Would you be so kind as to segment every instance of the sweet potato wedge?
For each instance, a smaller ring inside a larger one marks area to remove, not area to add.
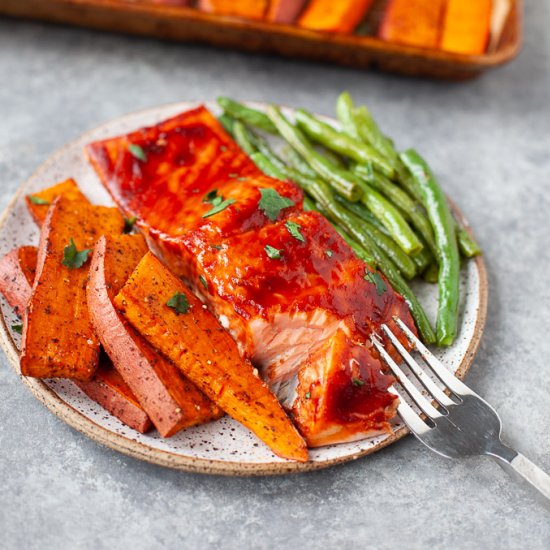
[[[88,382],[76,382],[82,391],[87,394],[90,398],[127,425],[143,433],[150,429],[151,422],[124,381],[113,368],[109,360],[104,355],[100,361],[100,365],[92,380]],[[32,246],[27,246],[15,249],[0,260],[0,269],[2,273],[0,283],[4,282],[4,276],[8,277],[10,284],[8,292],[13,296],[13,304],[10,300],[10,305],[15,306],[19,311],[24,312],[32,291],[36,268],[37,248]],[[0,288],[0,292],[4,293],[4,289]],[[10,257],[10,261],[5,260]]]
[[[378,36],[385,40],[408,45],[429,48],[438,48],[440,40],[446,0],[390,0],[379,28]]]
[[[129,277],[148,249],[144,239],[141,235],[121,235],[117,236],[102,236],[95,245],[87,288],[88,307],[95,332],[118,372],[129,386],[161,435],[168,437],[185,428],[219,418],[224,413],[191,382],[184,378],[177,367],[153,349],[141,335],[135,331],[117,311],[112,301]]]
[[[91,399],[96,402],[111,414],[130,427],[141,433],[145,433],[151,429],[151,422],[147,414],[138,402],[131,390],[120,375],[113,367],[110,361],[106,357],[102,357],[98,368],[92,380],[88,381],[75,381],[76,385]]]
[[[305,443],[275,397],[264,382],[256,375],[251,364],[240,357],[235,342],[206,308],[165,265],[149,251],[140,262],[128,281],[115,298],[115,304],[127,319],[151,344],[168,357],[211,399],[227,413],[250,429],[278,455],[285,458],[306,462],[308,456]]]
[[[472,55],[484,53],[490,33],[492,10],[492,0],[448,0],[446,9],[441,42],[441,49],[452,52]]]
[[[33,246],[23,246],[13,250],[0,259],[0,291],[14,310],[20,317],[24,313],[31,294],[31,289],[34,282],[36,268],[37,254],[37,249]]]
[[[28,208],[37,225],[41,226],[46,218],[49,207],[54,200],[59,196],[64,195],[67,199],[84,201],[88,202],[86,197],[81,192],[76,182],[72,179],[67,180],[33,194],[27,195],[25,199]]]
[[[351,33],[362,20],[370,7],[373,0],[343,0],[339,1],[327,0],[311,0],[300,17],[298,24],[301,27],[313,30],[338,33]]]
[[[265,15],[268,4],[268,0],[199,0],[198,7],[202,11],[219,15],[224,15],[241,17],[251,19],[262,19]]]
[[[94,333],[89,316],[86,298],[86,286],[89,262],[85,262],[81,267],[71,268],[63,264],[65,249],[72,240],[78,251],[90,249],[101,234],[122,233],[124,225],[123,217],[116,209],[90,205],[87,200],[71,200],[64,196],[59,196],[53,202],[42,227],[38,254],[36,276],[24,321],[22,342],[21,371],[23,375],[41,378],[61,377],[89,381],[98,367],[99,342]]]

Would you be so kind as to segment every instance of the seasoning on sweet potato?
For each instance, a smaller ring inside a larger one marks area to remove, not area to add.
[[[313,30],[340,33],[351,33],[355,28],[361,22],[372,3],[372,0],[343,0],[338,2],[331,0],[311,0],[308,4],[301,16],[298,22],[299,26]]]
[[[414,46],[429,48],[435,48],[439,47],[446,0],[389,0],[382,22],[379,28],[378,36],[384,40]]]
[[[116,209],[92,205],[82,200],[71,200],[64,196],[59,196],[53,201],[42,227],[38,254],[36,276],[24,323],[22,340],[21,371],[23,375],[41,378],[61,377],[88,381],[97,369],[99,350],[99,342],[93,331],[86,301],[86,285],[89,264],[88,256],[92,247],[101,234],[121,233],[124,226],[124,219]]]
[[[11,251],[0,259],[0,293],[2,293],[10,305],[20,317],[23,315],[31,294],[31,290],[34,280],[36,268],[37,254],[37,249],[33,246],[22,246]]]
[[[63,195],[68,199],[75,200],[79,200],[88,202],[86,197],[81,192],[76,182],[72,178],[35,193],[26,195],[25,200],[28,208],[37,225],[41,226],[46,218],[49,207],[54,200],[59,196]]]
[[[468,54],[480,54],[484,52],[489,38],[492,12],[492,0],[448,0],[446,9],[441,42],[441,49],[457,53]]]
[[[168,357],[209,397],[227,413],[250,429],[278,455],[285,458],[306,461],[308,456],[305,443],[275,397],[264,382],[257,376],[250,363],[240,357],[235,342],[206,308],[166,266],[149,251],[140,262],[128,281],[115,298],[115,304],[127,319],[151,344]]]
[[[262,19],[265,15],[268,4],[268,0],[199,0],[198,7],[202,11],[219,15],[225,15],[234,16],[252,19]]]
[[[121,235],[117,236],[102,236],[95,245],[87,288],[88,307],[95,332],[117,370],[129,386],[161,435],[168,437],[185,428],[218,418],[224,413],[192,383],[184,377],[176,367],[151,347],[143,337],[133,329],[114,307],[112,300],[125,283],[148,249],[142,235]]]
[[[144,434],[151,426],[151,422],[124,381],[113,368],[106,356],[101,356],[100,365],[92,380],[87,382],[76,382],[80,389],[101,406],[124,423]],[[4,282],[4,275],[9,279],[10,286],[8,291],[13,298],[13,304],[10,300],[10,305],[15,306],[18,311],[24,312],[32,291],[36,268],[37,248],[32,246],[28,246],[15,249],[6,255],[0,262],[0,268],[2,272],[0,283]],[[4,286],[0,290],[4,294]],[[9,263],[5,258],[10,258]]]
[[[92,380],[88,381],[75,381],[76,385],[90,398],[126,425],[142,433],[146,433],[151,427],[151,421],[128,386],[106,357],[102,357],[98,368]]]

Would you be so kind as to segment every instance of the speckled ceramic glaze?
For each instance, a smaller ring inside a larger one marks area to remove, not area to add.
[[[310,460],[306,463],[293,463],[274,456],[269,449],[245,428],[228,417],[206,425],[188,429],[168,439],[163,439],[155,432],[143,435],[125,426],[82,393],[74,384],[66,380],[39,380],[21,377],[37,398],[68,424],[100,443],[137,458],[170,467],[199,472],[235,475],[262,474],[276,474],[317,469],[358,458],[386,446],[408,433],[404,426],[396,421],[393,427],[393,433],[353,443],[329,446],[310,451]],[[47,160],[22,187],[3,215],[0,224],[0,254],[4,254],[16,246],[38,243],[38,230],[27,211],[23,197],[72,176],[92,202],[100,204],[113,204],[86,159],[83,150],[84,145],[92,141],[128,132],[143,126],[153,124],[195,106],[188,103],[179,103],[155,108],[127,115],[103,125],[67,145]],[[479,343],[485,320],[487,300],[487,281],[482,257],[467,263],[461,274],[461,328],[456,342],[451,348],[436,352],[448,367],[462,377],[470,367]],[[18,350],[21,337],[7,328],[18,321],[9,307],[3,300],[1,306],[3,321],[0,331],[2,347],[19,374]],[[430,317],[434,318],[437,305],[437,286],[419,283],[415,288]],[[215,105],[208,105],[212,110],[216,111]]]

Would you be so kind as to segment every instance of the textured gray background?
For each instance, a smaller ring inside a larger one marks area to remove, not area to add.
[[[485,250],[491,281],[489,320],[482,347],[467,381],[501,411],[508,440],[550,471],[550,340],[548,330],[550,252],[548,248],[550,156],[550,3],[538,1],[526,9],[526,45],[519,61],[473,82],[457,84],[422,81],[278,59],[0,19],[0,206],[4,207],[19,184],[59,146],[97,124],[127,112],[162,103],[227,94],[235,97],[289,103],[331,115],[336,94],[345,87],[359,100],[368,104],[401,147],[413,144],[426,153],[445,186],[467,214]],[[0,374],[0,548],[118,549],[179,548],[455,548],[550,548],[550,515],[490,460],[446,461],[433,456],[411,437],[369,458],[327,471],[284,478],[232,479],[187,474],[147,465],[98,446],[57,420],[23,387],[2,356]]]

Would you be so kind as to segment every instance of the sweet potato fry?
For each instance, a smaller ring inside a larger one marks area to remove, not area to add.
[[[443,27],[441,46],[442,50],[465,54],[482,54],[485,50],[490,33],[492,6],[492,0],[448,0]]]
[[[380,38],[389,41],[408,45],[429,48],[438,48],[440,40],[446,0],[389,0],[378,34]]]
[[[0,293],[2,293],[10,305],[20,317],[23,315],[31,294],[31,290],[35,276],[37,256],[37,249],[33,246],[23,246],[13,250],[0,259]]]
[[[343,33],[351,33],[362,20],[372,3],[372,0],[344,0],[340,1],[326,0],[311,0],[305,9],[298,22],[299,26],[313,30],[328,32]]]
[[[81,192],[76,182],[72,178],[35,193],[25,196],[27,206],[37,225],[41,226],[46,218],[49,207],[54,200],[59,196],[64,195],[67,199],[84,201],[88,202],[86,197]]]
[[[96,402],[111,414],[130,427],[142,433],[146,433],[151,427],[151,422],[147,414],[143,409],[130,389],[118,372],[113,367],[109,359],[102,357],[98,368],[92,380],[88,381],[75,381],[76,385],[91,399]]]
[[[121,233],[125,222],[117,209],[90,205],[87,201],[69,199],[60,195],[53,202],[42,227],[37,263],[36,277],[24,322],[22,343],[21,370],[23,375],[41,378],[60,377],[89,381],[97,368],[99,352],[99,342],[93,331],[88,311],[85,288],[88,274],[88,264],[86,250],[90,249],[101,234]],[[84,262],[68,262],[70,249],[81,254],[75,260],[80,259]]]
[[[185,428],[218,418],[224,413],[192,383],[183,377],[178,369],[149,345],[145,339],[131,327],[115,308],[112,301],[129,277],[148,249],[142,235],[122,235],[118,236],[102,236],[94,247],[87,290],[88,307],[95,332],[118,372],[129,386],[161,435],[168,437]]]
[[[240,357],[235,342],[206,308],[164,264],[149,252],[145,255],[128,281],[115,298],[115,304],[127,319],[151,344],[168,357],[209,397],[227,413],[250,429],[277,454],[282,457],[302,461],[307,461],[307,450],[303,440],[268,387],[254,372],[251,364]]]

